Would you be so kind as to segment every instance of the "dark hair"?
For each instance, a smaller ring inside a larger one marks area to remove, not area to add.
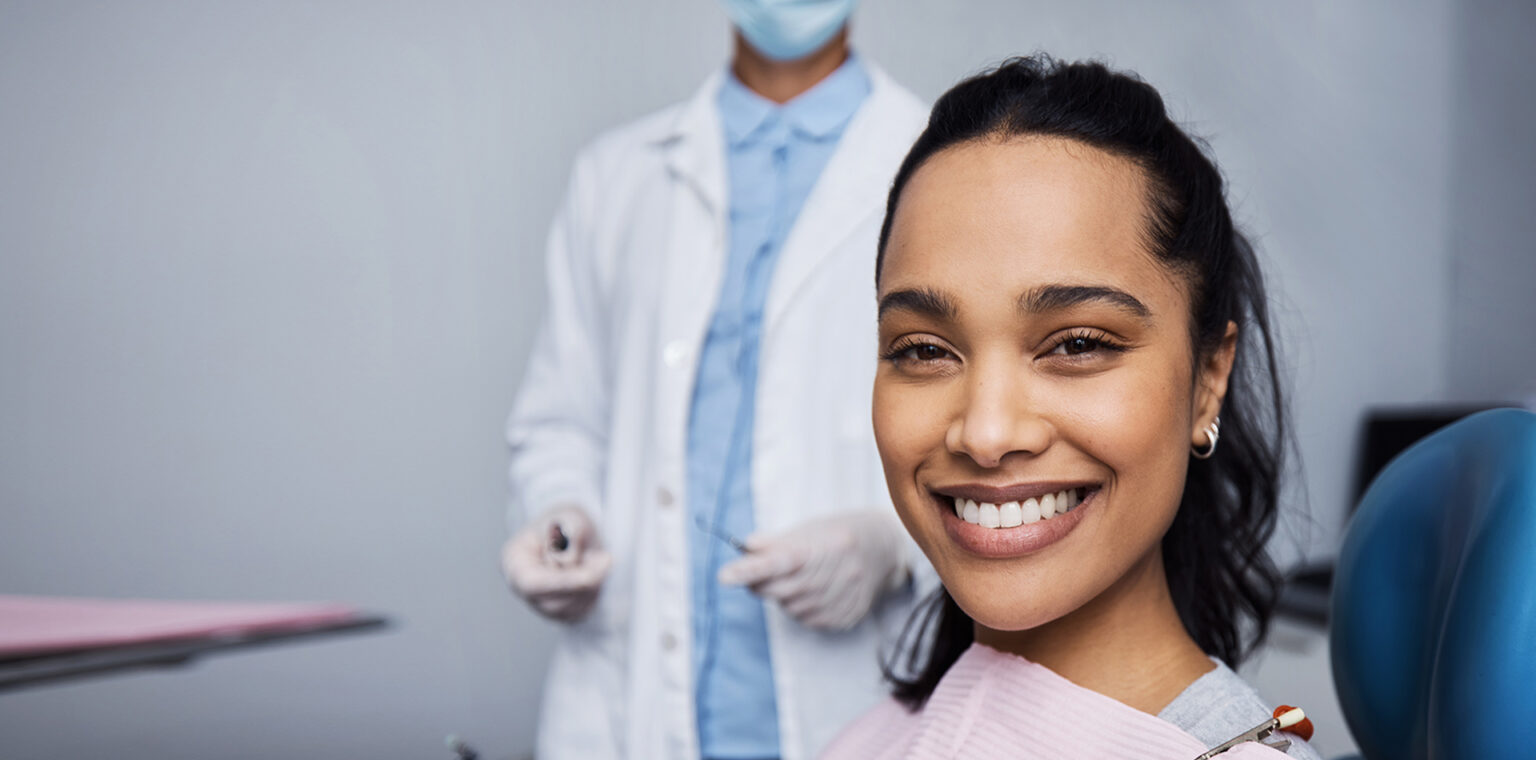
[[[1134,75],[1116,72],[1097,62],[1062,63],[1045,56],[1010,59],[990,71],[961,82],[938,99],[925,129],[902,163],[889,194],[876,265],[877,281],[902,191],[915,172],[934,155],[950,147],[979,140],[1034,136],[1058,137],[1088,145],[1132,161],[1146,173],[1149,191],[1146,236],[1151,252],[1188,281],[1191,292],[1191,335],[1196,363],[1220,345],[1229,321],[1239,325],[1239,341],[1223,407],[1219,450],[1209,460],[1192,460],[1178,512],[1161,545],[1172,598],[1184,627],[1204,651],[1234,666],[1264,637],[1278,593],[1279,575],[1264,548],[1275,527],[1287,424],[1262,273],[1252,248],[1232,222],[1219,171],[1198,145],[1170,119],[1157,91]],[[914,613],[902,638],[905,656],[898,652],[884,666],[895,696],[911,709],[919,708],[974,637],[973,622],[942,587]]]

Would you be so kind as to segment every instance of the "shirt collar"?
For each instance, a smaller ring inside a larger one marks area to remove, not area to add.
[[[751,90],[732,74],[727,75],[719,93],[718,102],[728,147],[738,147],[752,139],[772,116],[777,115],[798,131],[813,138],[824,138],[837,134],[848,122],[871,91],[871,80],[856,55],[850,54],[849,58],[837,69],[810,89],[781,105],[759,95]]]

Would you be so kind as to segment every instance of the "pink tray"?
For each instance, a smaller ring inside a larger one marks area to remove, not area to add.
[[[194,638],[211,638],[299,630],[330,626],[356,618],[359,614],[355,607],[332,603],[248,603],[97,599],[0,595],[0,658],[6,658]]]

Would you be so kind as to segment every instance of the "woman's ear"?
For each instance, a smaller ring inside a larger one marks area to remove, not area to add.
[[[1209,443],[1204,430],[1219,415],[1227,390],[1238,339],[1238,326],[1230,320],[1218,346],[1199,362],[1193,413],[1194,426],[1191,432],[1191,445],[1202,449]]]

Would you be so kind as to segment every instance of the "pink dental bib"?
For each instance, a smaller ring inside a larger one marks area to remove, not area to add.
[[[1075,685],[1041,665],[980,645],[971,645],[944,676],[923,709],[914,715],[892,699],[878,706],[845,730],[821,755],[821,760],[1008,760],[1191,760],[1210,748],[1172,724],[1100,694]],[[1286,754],[1256,743],[1245,743],[1217,756],[1221,760],[1282,760]]]

